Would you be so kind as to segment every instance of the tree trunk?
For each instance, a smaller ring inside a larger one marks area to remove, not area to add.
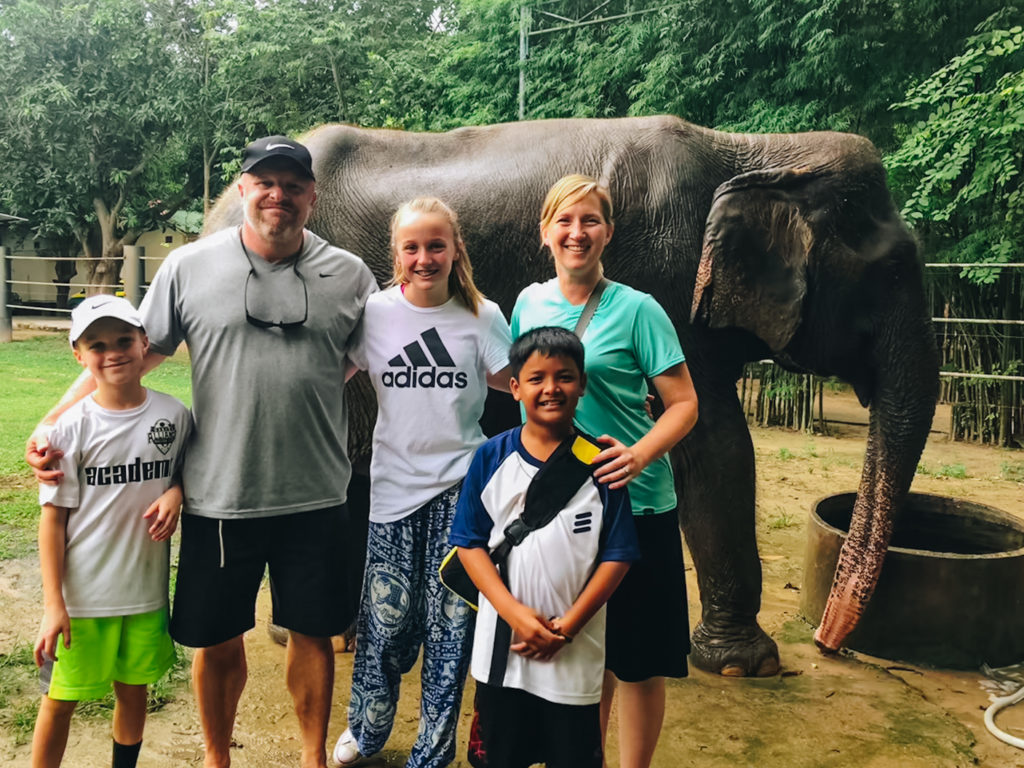
[[[94,198],[94,207],[101,239],[99,253],[88,261],[90,287],[86,291],[87,295],[98,293],[113,293],[109,289],[117,285],[123,257],[123,242],[116,237],[116,220],[118,213],[117,207],[109,208],[101,198]]]

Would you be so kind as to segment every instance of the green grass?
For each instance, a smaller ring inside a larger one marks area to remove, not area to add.
[[[1015,462],[1003,461],[1000,467],[1000,479],[1016,482],[1024,482],[1024,461]]]
[[[27,743],[31,738],[39,699],[38,678],[32,654],[32,646],[24,643],[8,654],[0,654],[0,725],[11,737],[15,745]]]
[[[28,743],[31,739],[38,710],[40,694],[38,672],[34,662],[32,645],[26,643],[17,647],[9,654],[0,654],[0,726],[8,735],[16,746]],[[183,648],[178,648],[178,655],[170,670],[158,681],[148,688],[148,712],[155,712],[174,699],[176,693],[188,682],[191,656],[191,652]],[[115,702],[112,689],[102,700],[82,702],[75,710],[75,718],[111,719]]]
[[[51,336],[4,344],[0,344],[0,399],[4,404],[2,415],[0,437],[0,478],[27,471],[23,458],[25,441],[37,422],[57,400],[81,370],[72,355],[65,337]]]
[[[794,644],[808,644],[812,642],[815,627],[805,620],[801,618],[796,618],[785,622],[780,630],[775,634],[776,638],[782,642]]]
[[[794,516],[784,512],[780,512],[780,513],[769,518],[767,522],[767,526],[769,529],[778,530],[788,528],[797,525],[798,521]]]
[[[932,467],[922,461],[918,466],[916,473],[920,475],[931,476],[938,478],[943,478],[964,479],[968,477],[966,466],[962,463],[941,465],[937,468]]]

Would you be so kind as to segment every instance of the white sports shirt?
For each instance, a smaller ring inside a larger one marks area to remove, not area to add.
[[[479,423],[487,393],[486,373],[496,373],[508,365],[508,349],[512,341],[507,323],[496,303],[483,299],[476,317],[454,298],[439,307],[416,307],[403,296],[399,285],[368,297],[358,338],[349,350],[350,359],[360,368],[368,371],[380,405],[373,437],[370,521],[385,522],[401,519],[465,477],[475,449],[486,440]]]
[[[166,394],[148,390],[145,404],[129,410],[107,410],[88,397],[68,409],[58,420],[50,436],[50,443],[65,453],[58,466],[65,474],[58,486],[40,485],[39,502],[69,508],[63,592],[68,614],[73,617],[99,617],[137,614],[156,610],[168,604],[169,541],[154,542],[147,531],[152,523],[141,515],[169,487],[180,464],[191,429],[191,414],[180,401]]]

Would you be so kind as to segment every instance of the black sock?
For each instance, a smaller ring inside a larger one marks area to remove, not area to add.
[[[142,740],[133,745],[123,745],[115,741],[113,743],[113,749],[112,768],[136,768],[137,761],[142,743]]]

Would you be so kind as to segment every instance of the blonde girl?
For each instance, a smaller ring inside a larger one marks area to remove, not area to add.
[[[439,583],[438,568],[448,548],[448,535],[461,483],[474,452],[485,438],[479,425],[488,385],[508,390],[509,328],[497,305],[483,297],[473,282],[472,269],[455,212],[437,198],[418,198],[400,206],[390,223],[393,278],[389,287],[368,300],[357,342],[349,353],[353,363],[369,373],[379,403],[371,466],[371,505],[366,566],[359,614],[348,727],[335,746],[334,759],[346,766],[383,749],[393,725],[401,675],[410,670],[423,647],[420,731],[408,759],[407,768],[438,768],[454,760],[456,728],[472,637],[473,613]]]

